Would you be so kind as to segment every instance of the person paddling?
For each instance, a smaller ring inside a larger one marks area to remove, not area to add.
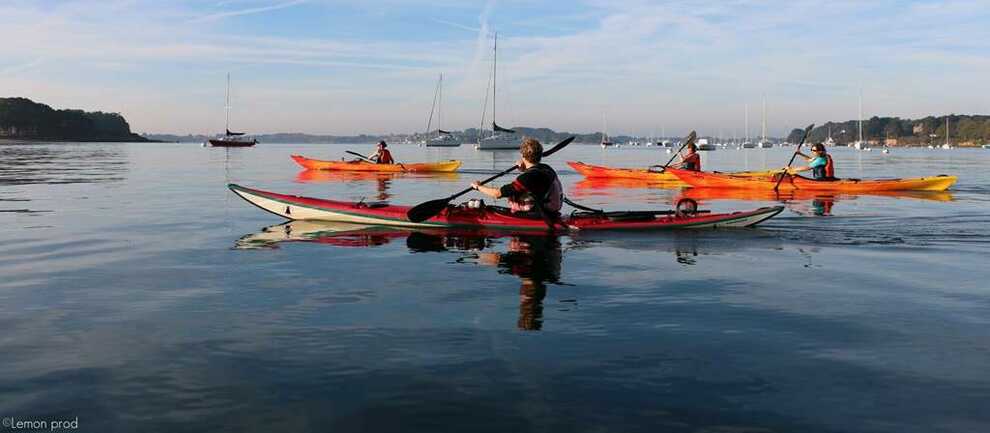
[[[375,161],[379,164],[396,164],[391,154],[387,149],[387,143],[383,140],[379,141],[376,154],[372,155],[370,159]]]
[[[693,143],[691,143],[686,146],[687,153],[679,155],[681,159],[676,168],[692,171],[701,171],[701,160],[700,155],[697,151],[697,146]]]
[[[558,177],[555,171],[548,165],[541,163],[543,148],[538,140],[527,137],[523,141],[520,147],[521,158],[517,163],[517,167],[523,171],[511,184],[507,184],[499,188],[481,185],[478,181],[472,182],[471,187],[493,198],[507,198],[513,213],[526,213],[534,211],[543,211],[552,219],[558,218],[563,202],[563,191]]]
[[[799,152],[795,153],[808,160],[808,165],[800,167],[795,167],[788,170],[792,173],[795,173],[812,170],[813,179],[818,180],[835,180],[833,160],[826,150],[824,144],[819,142],[813,145],[811,149],[812,157]]]

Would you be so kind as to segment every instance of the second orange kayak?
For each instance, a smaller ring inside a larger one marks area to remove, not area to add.
[[[957,181],[957,177],[944,175],[928,177],[895,179],[839,179],[828,181],[820,181],[796,175],[787,175],[779,185],[779,190],[785,191],[796,190],[850,192],[891,191],[945,191]],[[676,176],[682,181],[694,187],[717,188],[731,188],[773,190],[777,183],[777,175],[771,175],[756,177],[744,177],[717,173],[699,172],[668,168],[666,171]]]
[[[332,161],[312,159],[304,157],[300,155],[291,155],[291,158],[304,168],[312,170],[331,170],[354,171],[377,172],[455,172],[460,166],[462,161],[452,160],[424,163],[379,164],[362,161]]]
[[[566,163],[582,175],[588,178],[621,178],[646,180],[658,182],[681,182],[678,177],[672,174],[668,171],[653,171],[648,169],[630,168],[617,168],[587,164],[579,161],[569,161]],[[743,172],[731,173],[736,176],[769,176],[771,171],[754,171],[750,172]]]

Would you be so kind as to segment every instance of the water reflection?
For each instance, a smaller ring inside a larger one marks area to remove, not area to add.
[[[123,180],[128,169],[126,146],[121,144],[66,144],[0,144],[0,185],[60,184],[114,182]]]
[[[675,263],[694,267],[702,257],[754,249],[782,249],[781,240],[771,233],[755,229],[729,232],[719,231],[694,231],[663,233],[573,233],[565,235],[542,233],[521,233],[459,230],[418,230],[392,227],[316,221],[291,221],[267,227],[258,232],[245,235],[235,242],[234,249],[249,250],[278,249],[281,245],[300,242],[320,244],[335,247],[381,247],[403,238],[410,253],[449,253],[458,256],[449,263],[457,265],[471,264],[494,268],[500,273],[512,275],[520,279],[517,327],[521,330],[541,330],[543,325],[543,302],[547,295],[548,285],[565,284],[562,280],[564,255],[568,251],[579,251],[600,248],[616,248],[628,251],[672,254]]]
[[[560,236],[546,234],[518,235],[509,236],[506,251],[484,251],[493,245],[489,237],[457,235],[450,236],[413,232],[407,237],[407,244],[411,251],[465,251],[480,250],[475,253],[465,254],[456,261],[460,263],[473,263],[497,268],[499,272],[517,276],[520,280],[519,297],[519,311],[517,326],[519,330],[541,330],[543,321],[543,302],[547,293],[547,284],[560,284],[561,265],[563,255]]]

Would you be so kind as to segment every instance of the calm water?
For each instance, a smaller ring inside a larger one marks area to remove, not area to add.
[[[839,176],[855,178],[960,173],[960,183],[947,195],[784,197],[788,210],[759,229],[717,232],[480,238],[461,234],[417,233],[330,224],[288,223],[241,201],[224,187],[229,182],[295,194],[413,204],[461,190],[469,181],[511,164],[515,154],[393,146],[399,160],[463,159],[470,174],[382,177],[301,173],[288,156],[293,153],[336,160],[347,149],[370,153],[372,146],[262,145],[252,149],[213,149],[191,144],[43,144],[0,146],[0,408],[2,417],[79,420],[79,431],[121,432],[244,431],[405,431],[990,432],[990,271],[990,150],[898,150],[889,155],[835,149]],[[559,169],[569,196],[582,203],[614,209],[667,208],[683,191],[638,183],[585,182],[564,164],[567,159],[634,167],[665,162],[669,155],[654,148],[609,149],[574,144],[547,161]],[[783,166],[791,149],[706,152],[705,168],[727,170]],[[772,197],[702,197],[704,207],[719,210],[752,208],[771,203]]]

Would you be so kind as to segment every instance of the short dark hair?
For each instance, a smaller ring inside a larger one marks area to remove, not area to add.
[[[811,149],[812,151],[819,150],[824,152],[825,151],[825,147],[823,143],[819,142],[812,145]]]
[[[543,149],[542,144],[534,138],[528,137],[523,139],[520,148],[521,155],[524,159],[532,163],[538,163],[542,160]]]

